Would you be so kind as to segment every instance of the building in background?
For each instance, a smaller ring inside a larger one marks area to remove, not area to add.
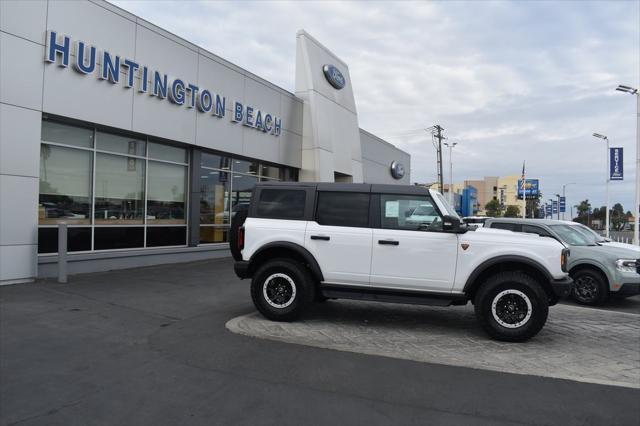
[[[360,128],[348,65],[303,30],[297,33],[295,94],[283,89],[222,58],[103,0],[65,2],[45,1],[0,1],[0,284],[26,281],[56,274],[58,223],[68,223],[69,273],[77,273],[228,256],[227,244],[229,223],[236,210],[250,199],[253,184],[263,180],[392,183],[409,184],[410,155]]]
[[[463,197],[465,189],[472,188],[473,197],[475,205],[473,214],[464,214],[464,216],[475,215],[486,215],[485,205],[492,200],[498,200],[502,209],[510,205],[515,205],[522,209],[522,200],[518,198],[518,182],[521,178],[521,175],[511,175],[502,177],[487,176],[480,180],[465,180],[460,183],[455,183],[452,185],[454,198],[457,196]],[[444,191],[445,198],[449,200],[449,184],[444,184]],[[437,190],[438,186],[436,182],[427,186],[430,188]],[[464,203],[461,198],[460,208],[455,209],[461,211]],[[467,207],[466,212],[472,209]]]

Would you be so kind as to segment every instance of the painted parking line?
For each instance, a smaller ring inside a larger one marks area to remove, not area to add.
[[[289,323],[269,321],[256,312],[231,319],[226,325],[230,331],[248,336],[322,348],[425,362],[519,374],[532,375],[635,388],[640,388],[640,315],[560,305],[551,307],[547,324],[537,336],[525,343],[507,343],[490,340],[478,326],[471,306],[445,308],[345,301],[338,300],[315,306],[300,320]]]

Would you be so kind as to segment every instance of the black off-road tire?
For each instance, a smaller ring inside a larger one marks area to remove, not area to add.
[[[235,213],[231,221],[229,232],[229,247],[232,254],[234,260],[238,261],[242,260],[242,256],[241,252],[238,247],[238,229],[243,226],[248,214],[248,206],[243,206],[240,210]]]
[[[293,321],[313,302],[316,292],[313,280],[307,268],[295,261],[284,258],[277,258],[266,262],[259,267],[253,276],[251,284],[251,294],[253,302],[257,310],[268,319],[276,321]],[[274,274],[279,276],[270,279],[269,285],[283,283],[287,289],[291,289],[291,281],[295,287],[295,296],[285,300],[290,305],[281,307],[277,307],[270,304],[265,295],[265,288],[268,284],[267,282]]]
[[[533,277],[518,271],[499,273],[488,278],[477,291],[474,300],[475,313],[479,322],[484,329],[493,339],[510,342],[520,342],[528,340],[537,334],[543,327],[548,316],[548,308],[549,304],[548,297],[541,285]],[[514,320],[509,315],[517,317],[517,313],[509,312],[507,300],[526,309],[520,309],[520,312],[530,312],[530,316],[522,319],[523,323],[518,326],[518,320]],[[532,308],[528,309],[527,300]],[[501,325],[498,321],[502,321],[506,325]],[[506,291],[512,291],[512,293],[502,293]],[[496,308],[492,307],[495,300]]]
[[[596,306],[604,304],[609,299],[609,287],[606,279],[600,272],[590,268],[582,268],[571,272],[570,274],[574,281],[574,287],[571,294],[571,298],[575,301],[580,304],[591,306]]]

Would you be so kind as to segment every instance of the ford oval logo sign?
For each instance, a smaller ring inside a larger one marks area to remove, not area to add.
[[[339,90],[345,87],[346,83],[346,80],[342,73],[333,65],[328,64],[323,66],[323,71],[325,76],[327,80],[335,89]]]

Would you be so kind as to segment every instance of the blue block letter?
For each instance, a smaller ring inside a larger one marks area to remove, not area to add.
[[[74,48],[76,60],[73,65],[74,69],[80,73],[87,74],[91,73],[95,70],[96,64],[96,48],[90,45],[90,56],[88,65],[84,62],[86,62],[85,53],[86,55],[86,46],[84,42],[80,41],[76,41],[74,44]]]
[[[197,100],[197,108],[202,112],[207,113],[211,111],[212,107],[212,97],[211,93],[207,90],[205,89],[200,92],[200,95]]]
[[[128,70],[127,72],[128,74],[128,78],[126,84],[125,82],[125,87],[129,88],[133,87],[134,83],[134,77],[135,71],[139,68],[139,64],[128,59],[124,59],[124,66],[126,66]]]
[[[120,60],[119,56],[115,55],[113,60],[110,54],[106,51],[104,51],[102,57],[102,63],[100,77],[102,79],[110,81],[112,83],[118,83],[119,79],[120,71]]]
[[[233,121],[236,122],[241,122],[243,118],[243,105],[240,103],[236,101],[234,107],[234,114]]]
[[[64,67],[68,67],[69,63],[70,43],[70,39],[68,36],[64,36],[63,40],[63,44],[57,44],[57,32],[53,31],[49,31],[47,39],[48,43],[47,50],[47,54],[46,61],[52,63],[56,63],[56,54],[61,53],[63,58],[60,66]]]

